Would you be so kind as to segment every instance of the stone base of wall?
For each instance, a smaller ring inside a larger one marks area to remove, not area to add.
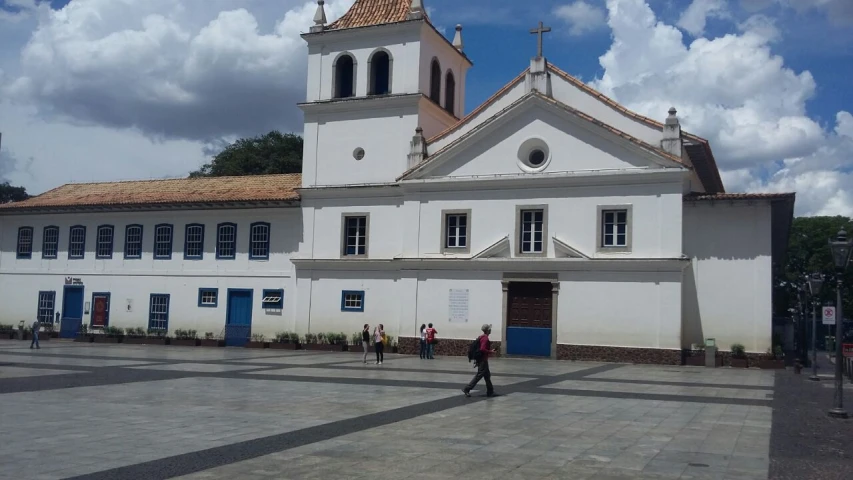
[[[608,362],[623,363],[677,365],[682,365],[682,357],[681,350],[646,348],[622,347],[583,345],[577,345],[557,344],[557,359],[562,360]]]
[[[435,355],[446,356],[463,356],[467,357],[469,347],[474,338],[470,339],[452,339],[438,338],[438,343],[435,347]],[[398,353],[410,355],[419,355],[420,349],[420,338],[416,337],[398,337]],[[500,352],[501,345],[501,341],[491,341],[492,347]]]

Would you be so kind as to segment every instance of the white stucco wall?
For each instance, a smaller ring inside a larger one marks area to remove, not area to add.
[[[684,207],[684,251],[692,260],[692,265],[685,273],[683,297],[684,346],[689,347],[691,343],[701,343],[707,338],[715,338],[719,349],[727,351],[733,343],[742,343],[749,352],[764,353],[772,345],[772,274],[771,251],[771,208],[768,202],[708,202],[686,203]]]

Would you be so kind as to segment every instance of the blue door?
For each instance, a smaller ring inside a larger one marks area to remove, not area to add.
[[[245,289],[228,289],[227,307],[225,333],[225,342],[226,346],[244,346],[249,340],[251,336],[252,303],[253,295],[253,291]]]
[[[550,357],[553,331],[552,326],[552,284],[548,282],[511,282],[508,290],[507,321],[507,355]]]
[[[65,286],[63,296],[62,311],[62,315],[60,327],[60,338],[75,338],[81,326],[83,317],[84,288],[81,286]]]

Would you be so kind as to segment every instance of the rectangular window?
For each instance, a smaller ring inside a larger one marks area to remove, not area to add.
[[[618,210],[602,210],[602,217],[601,221],[602,228],[601,247],[628,247],[628,211],[624,209]]]
[[[141,258],[142,252],[142,247],[143,229],[142,225],[128,225],[126,228],[124,257],[127,259],[137,259]]]
[[[17,258],[24,259],[28,259],[32,258],[33,238],[33,227],[21,227],[18,229],[17,248]]]
[[[185,227],[185,241],[184,258],[198,260],[203,259],[204,225],[198,224],[190,224]]]
[[[341,311],[364,312],[364,291],[343,291],[341,299]]]
[[[270,223],[259,222],[251,224],[250,233],[250,259],[269,259],[270,237]]]
[[[42,258],[47,259],[55,259],[58,255],[58,246],[59,228],[54,226],[49,226],[44,228],[43,235]]]
[[[38,308],[37,317],[39,322],[43,324],[51,324],[54,322],[55,302],[55,291],[40,291],[38,298]]]
[[[113,226],[99,226],[97,232],[96,258],[112,258],[113,252],[113,248],[114,230]]]
[[[454,213],[445,215],[445,243],[444,247],[448,249],[466,249],[468,246],[468,215],[463,213]]]
[[[149,321],[149,329],[154,330],[160,330],[167,331],[168,329],[169,308],[170,298],[169,294],[151,294],[150,298]]]
[[[367,253],[368,229],[368,216],[344,216],[344,243],[343,256],[365,256]]]
[[[200,288],[199,291],[198,307],[218,307],[218,288]]]
[[[171,259],[173,242],[173,229],[172,225],[163,224],[155,226],[154,255],[154,259]]]
[[[84,258],[85,252],[86,226],[74,226],[70,228],[69,239],[69,246],[68,255],[70,259],[80,259]]]
[[[283,305],[284,289],[270,290],[263,290],[262,308],[267,309],[282,309]]]
[[[544,220],[545,214],[543,209],[536,209],[524,210],[520,210],[520,237],[519,241],[520,249],[520,253],[531,254],[539,254],[544,252]]]
[[[217,230],[217,259],[234,259],[236,255],[236,232],[237,228],[236,224],[231,223],[219,224]]]

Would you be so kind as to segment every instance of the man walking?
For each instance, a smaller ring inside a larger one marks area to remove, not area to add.
[[[38,338],[40,326],[41,326],[39,320],[35,320],[32,326],[32,340],[30,348],[31,350],[35,346],[36,349],[40,349],[39,342],[39,338]]]
[[[490,378],[489,359],[490,354],[496,353],[496,350],[491,349],[489,335],[491,332],[491,325],[485,323],[481,329],[483,333],[479,338],[479,355],[475,360],[477,363],[477,373],[468,385],[462,390],[466,397],[470,397],[470,392],[477,384],[481,379],[485,379],[487,390],[487,396],[491,397],[495,395],[494,389]]]

